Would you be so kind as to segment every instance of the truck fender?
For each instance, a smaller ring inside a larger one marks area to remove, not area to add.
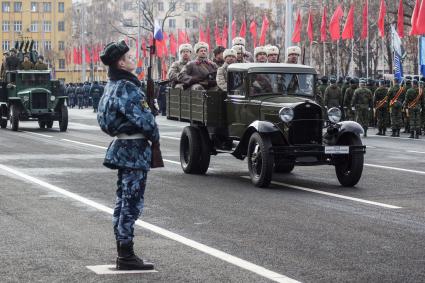
[[[9,97],[9,105],[17,105],[19,109],[20,110],[24,109],[24,107],[22,103],[22,101],[20,97]]]
[[[272,138],[272,142],[275,140],[279,140],[279,141],[283,139],[280,129],[270,122],[264,121],[259,121],[257,120],[250,124],[244,133],[237,147],[231,154],[238,159],[243,160],[246,156],[248,145],[249,140],[251,136],[254,132],[257,132],[264,135],[270,135]]]
[[[352,121],[343,121],[334,125],[331,132],[331,134],[328,128],[328,133],[324,137],[328,140],[328,144],[332,145],[339,144],[339,142],[342,138],[343,136],[350,135],[361,136],[364,132],[364,130],[361,125],[356,122]]]

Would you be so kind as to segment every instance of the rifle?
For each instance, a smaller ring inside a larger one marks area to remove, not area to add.
[[[155,37],[153,40],[152,46],[150,46],[150,53],[148,70],[147,75],[147,86],[146,91],[147,103],[151,110],[153,115],[156,116],[159,114],[159,110],[157,104],[155,96],[154,83],[152,76],[152,60],[155,53]],[[160,145],[159,141],[151,144],[151,149],[152,153],[151,168],[164,167],[164,164],[161,151],[160,149]]]

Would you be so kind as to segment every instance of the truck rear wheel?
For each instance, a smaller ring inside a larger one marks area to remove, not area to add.
[[[335,169],[338,180],[342,186],[347,187],[352,187],[356,185],[360,179],[362,174],[364,162],[364,157],[363,153],[351,153],[351,154],[339,157],[335,161]],[[347,136],[343,141],[339,142],[339,145],[362,145],[360,138],[356,136]]]
[[[59,126],[60,132],[64,132],[67,131],[68,123],[68,108],[63,104],[61,107],[59,119]],[[53,120],[52,123],[53,125]]]
[[[180,160],[183,171],[188,174],[198,174],[199,170],[201,149],[201,140],[199,132],[196,128],[191,126],[186,126],[183,130],[180,141]]]
[[[209,136],[207,131],[202,129],[198,129],[199,133],[201,144],[199,159],[198,174],[205,174],[207,171],[209,167],[211,154],[211,148]]]
[[[251,180],[254,185],[258,187],[269,187],[272,177],[274,160],[274,156],[270,153],[272,145],[269,137],[265,135],[263,136],[256,132],[251,136],[249,141],[247,155],[248,163],[248,167],[250,175]]]
[[[19,127],[19,110],[17,106],[16,105],[12,105],[11,108],[10,118],[11,126],[12,131],[18,131]]]

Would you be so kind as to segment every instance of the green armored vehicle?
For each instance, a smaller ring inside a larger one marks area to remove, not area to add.
[[[184,127],[180,142],[180,160],[184,173],[205,174],[209,166],[210,156],[226,152],[241,160],[246,158],[250,177],[254,185],[265,188],[271,183],[273,173],[290,173],[295,166],[334,165],[338,181],[344,186],[355,186],[361,178],[363,168],[365,148],[360,139],[363,129],[359,124],[350,121],[340,122],[342,112],[337,108],[329,109],[327,116],[329,120],[324,120],[322,108],[315,100],[316,90],[315,85],[316,73],[314,69],[303,65],[276,63],[241,63],[228,66],[228,91],[194,91],[170,88],[167,99],[167,119],[189,122],[190,126]]]
[[[16,132],[19,128],[19,121],[38,121],[40,128],[52,128],[54,121],[59,121],[59,128],[62,132],[67,130],[68,122],[68,112],[66,104],[66,97],[59,90],[60,85],[59,81],[50,79],[50,71],[44,71],[30,70],[28,71],[18,70],[16,71],[8,71],[0,86],[0,114],[1,118],[0,123],[1,128],[6,128],[9,119],[11,129]]]

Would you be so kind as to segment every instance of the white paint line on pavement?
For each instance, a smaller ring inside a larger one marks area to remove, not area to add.
[[[95,266],[86,266],[88,269],[94,272],[99,275],[110,275],[129,274],[133,274],[150,273],[154,273],[158,271],[154,270],[117,270],[115,265],[99,265]]]
[[[383,136],[375,135],[371,135],[368,137],[384,138],[396,139],[405,140],[416,141],[421,142],[425,142],[425,140],[421,139],[415,139],[409,138],[399,137]]]
[[[378,168],[382,169],[386,169],[391,170],[405,172],[414,173],[416,174],[425,175],[425,171],[414,170],[401,168],[395,167],[386,166],[373,164],[369,164],[365,163],[364,165],[370,167]]]
[[[160,135],[161,140],[162,138],[167,139],[176,140],[180,141],[180,138],[178,137],[174,137],[168,136]]]
[[[419,151],[409,151],[411,150],[407,151],[407,152],[412,153],[416,153],[425,154],[425,152]]]
[[[273,184],[282,186],[298,190],[306,191],[309,192],[328,196],[343,199],[350,200],[356,202],[373,205],[386,208],[393,209],[398,209],[402,208],[402,207],[391,205],[386,204],[378,202],[371,201],[363,199],[346,196],[327,192],[308,188],[289,184],[275,181],[270,182]],[[250,178],[246,176],[241,176],[246,179],[250,179]]]
[[[54,137],[52,136],[43,134],[31,132],[29,131],[21,131],[21,132],[30,134],[44,137],[50,138]]]
[[[136,225],[175,241],[205,253],[246,270],[250,271],[270,280],[277,282],[299,282],[286,276],[267,269],[263,267],[242,259],[226,253],[217,249],[210,247],[180,235],[141,220],[137,220]],[[93,201],[81,196],[33,177],[7,166],[0,164],[0,169],[23,179],[41,186],[45,188],[68,197],[74,200],[85,204],[96,209],[107,213],[111,215],[113,214],[113,209],[99,203]]]

